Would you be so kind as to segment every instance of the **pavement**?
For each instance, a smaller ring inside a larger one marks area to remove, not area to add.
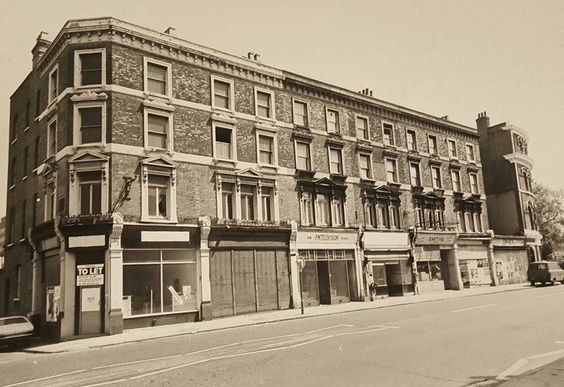
[[[456,291],[452,290],[432,291],[427,291],[422,294],[383,298],[365,302],[354,302],[332,305],[323,305],[305,308],[304,314],[298,309],[281,310],[248,314],[221,318],[205,321],[184,323],[126,330],[120,334],[95,337],[38,346],[26,349],[23,351],[37,353],[57,353],[83,350],[174,336],[200,333],[239,327],[322,316],[327,315],[398,306],[419,303],[513,291],[530,289],[530,284],[523,284],[503,285],[495,287],[485,286]]]
[[[562,358],[542,367],[517,376],[506,382],[501,384],[502,387],[551,387],[564,386],[564,358]]]

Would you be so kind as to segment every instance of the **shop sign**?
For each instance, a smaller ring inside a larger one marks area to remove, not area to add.
[[[297,241],[298,248],[306,248],[310,249],[319,248],[355,248],[357,241],[357,233],[340,233],[318,232],[298,232]]]
[[[365,232],[363,237],[364,247],[366,249],[377,249],[384,248],[409,249],[409,242],[408,233],[400,232]]]
[[[416,245],[425,246],[434,245],[443,246],[447,245],[452,246],[455,242],[456,238],[456,234],[442,233],[428,233],[418,232],[415,243]]]
[[[494,246],[503,247],[524,247],[526,242],[522,239],[504,238],[505,239],[494,238],[492,242]]]
[[[86,264],[84,265],[77,265],[77,269],[76,286],[87,286],[104,285],[104,264]]]

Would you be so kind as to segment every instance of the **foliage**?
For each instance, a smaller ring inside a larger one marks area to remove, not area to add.
[[[537,183],[534,185],[535,203],[536,220],[539,230],[543,237],[542,253],[543,259],[556,259],[555,253],[564,248],[564,190],[554,190]]]

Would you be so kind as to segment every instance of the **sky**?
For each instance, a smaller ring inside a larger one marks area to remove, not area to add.
[[[436,116],[448,115],[451,120],[474,128],[478,112],[487,111],[492,124],[508,122],[529,132],[529,156],[534,160],[533,179],[551,188],[564,189],[564,21],[564,0],[347,0],[287,0],[281,1],[259,0],[221,1],[211,0],[171,0],[160,2],[140,0],[41,1],[35,0],[0,0],[4,12],[0,13],[0,136],[0,216],[5,213],[10,96],[31,70],[31,50],[39,33],[46,30],[53,39],[68,19],[110,16],[159,31],[173,26],[177,37],[243,57],[249,51],[260,54],[262,63],[352,90],[373,89],[374,97]]]

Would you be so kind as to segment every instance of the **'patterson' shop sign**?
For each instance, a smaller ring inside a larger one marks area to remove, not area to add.
[[[296,241],[298,248],[307,249],[323,248],[328,249],[340,249],[349,248],[347,249],[355,248],[358,238],[358,233],[340,233],[318,232],[302,231],[304,232],[298,232]]]
[[[419,232],[416,237],[415,244],[421,246],[431,246],[454,245],[456,238],[456,233],[431,233]]]

